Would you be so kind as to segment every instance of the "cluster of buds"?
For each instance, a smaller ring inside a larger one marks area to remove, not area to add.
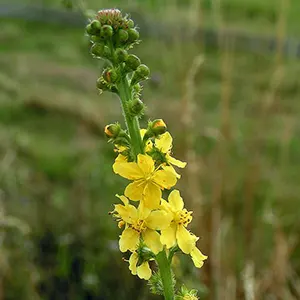
[[[93,20],[87,25],[86,30],[91,42],[91,53],[94,57],[105,60],[107,64],[102,74],[97,81],[97,86],[100,91],[110,91],[118,94],[118,83],[124,76],[124,74],[128,74],[130,81],[130,86],[133,90],[137,88],[140,89],[139,83],[149,77],[150,71],[146,65],[142,64],[140,58],[127,52],[135,45],[139,43],[139,33],[132,19],[130,19],[128,15],[124,16],[122,14],[118,9],[108,9],[99,11]],[[139,114],[144,109],[138,109]],[[135,103],[134,106],[139,105]]]

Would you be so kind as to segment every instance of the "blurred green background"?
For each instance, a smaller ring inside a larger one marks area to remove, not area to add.
[[[95,85],[102,63],[91,58],[84,32],[85,22],[79,11],[83,9],[99,9],[116,7],[130,13],[141,29],[142,43],[134,50],[152,71],[152,78],[145,85],[143,98],[148,108],[143,124],[150,118],[164,118],[174,138],[174,156],[189,162],[179,184],[189,210],[194,210],[193,231],[201,237],[198,246],[209,258],[202,269],[196,271],[189,258],[180,255],[174,266],[179,283],[183,282],[190,288],[197,288],[202,299],[220,300],[245,299],[300,299],[300,201],[300,79],[300,0],[130,0],[89,0],[77,2],[69,0],[28,1],[2,1],[0,8],[0,300],[84,299],[95,300],[161,299],[150,295],[146,284],[131,275],[118,249],[119,228],[108,214],[117,200],[114,195],[122,192],[126,182],[113,174],[111,166],[115,155],[103,135],[103,126],[114,121],[123,122],[117,97],[107,94],[98,95]]]

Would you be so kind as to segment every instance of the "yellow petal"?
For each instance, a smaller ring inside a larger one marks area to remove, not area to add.
[[[166,212],[167,211],[159,210],[154,210],[156,211],[152,211],[145,221],[146,221],[146,226],[151,229],[155,230],[159,230],[167,228],[170,224],[172,220],[172,216],[171,214]]]
[[[141,180],[137,180],[129,184],[126,188],[124,193],[126,197],[127,197],[132,200],[137,201],[142,199],[143,192],[146,184],[146,181]]]
[[[153,172],[154,172],[154,162],[152,158],[148,155],[139,154],[137,158],[137,162],[139,167],[142,171],[144,175],[144,177],[147,176]]]
[[[144,177],[144,176],[143,172],[135,162],[120,162],[116,161],[113,165],[113,171],[121,176],[130,180],[137,180]]]
[[[171,224],[168,228],[161,230],[161,234],[160,239],[162,244],[166,245],[166,246],[168,249],[172,247],[176,244],[176,228],[177,228],[176,224]]]
[[[125,196],[121,195],[121,196],[117,194],[116,193],[116,197],[117,197],[125,204],[123,205],[128,205],[129,203],[129,201]]]
[[[146,207],[150,209],[155,209],[159,207],[162,194],[161,189],[156,185],[151,182],[148,182],[145,187],[144,191],[143,192],[143,200],[145,207]]]
[[[157,139],[155,139],[155,144],[156,146],[161,152],[166,153],[171,150],[172,146],[172,141],[173,141],[172,137],[169,132],[165,132],[164,134],[160,135],[161,136]]]
[[[163,170],[159,170],[153,175],[152,180],[156,183],[163,188],[169,189],[176,184],[177,180],[176,175],[170,169],[170,167],[165,167]]]
[[[184,206],[184,203],[182,197],[180,196],[180,192],[177,190],[173,190],[170,194],[168,198],[168,201],[174,212],[177,212],[182,210]]]
[[[122,206],[124,205],[118,204],[116,205],[115,206],[115,210],[122,219],[127,223],[132,224],[136,221],[138,217],[138,213],[136,208],[132,205]]]
[[[180,168],[184,168],[185,167],[187,163],[185,162],[181,162],[183,161],[178,160],[171,156],[171,155],[168,154],[167,153],[166,158],[168,162],[169,163],[176,166]]]
[[[176,237],[179,248],[186,254],[189,254],[193,248],[195,244],[195,242],[194,235],[189,232],[183,225],[179,225],[177,226]]]
[[[129,260],[129,269],[133,275],[137,275],[137,270],[138,254],[135,252],[133,252],[130,257]]]
[[[131,228],[129,227],[130,228],[126,228],[122,233],[120,237],[119,243],[119,247],[121,252],[125,252],[128,250],[133,251],[137,248],[139,241],[139,233]]]
[[[205,254],[202,254],[200,250],[195,246],[192,250],[190,254],[195,266],[195,267],[200,268],[203,266],[203,261],[207,259],[207,256],[203,255]]]
[[[137,273],[138,277],[142,279],[149,280],[152,274],[151,270],[149,266],[148,262],[145,262],[143,263],[139,266],[137,268]]]
[[[140,204],[138,208],[138,216],[139,220],[146,220],[149,215],[150,215],[151,211],[152,210],[147,207],[145,207],[144,202],[145,201],[140,201]]]
[[[173,211],[170,205],[166,200],[162,199],[161,200],[160,208],[166,211],[166,212],[173,213]]]
[[[160,241],[160,236],[156,231],[149,229],[145,230],[142,235],[145,243],[152,251],[155,254],[160,253],[158,252],[162,251],[163,247],[162,243]]]

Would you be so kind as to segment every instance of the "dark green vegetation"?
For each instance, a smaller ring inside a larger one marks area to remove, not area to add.
[[[195,273],[191,262],[187,259],[176,265],[176,270],[188,286],[201,290],[204,299],[244,299],[246,294],[252,294],[244,286],[255,282],[257,299],[266,299],[272,295],[278,299],[299,299],[300,252],[298,237],[300,232],[299,207],[300,127],[299,123],[300,103],[300,60],[281,57],[280,51],[273,56],[256,55],[234,50],[234,43],[225,43],[221,49],[213,49],[192,41],[179,41],[175,30],[169,33],[173,41],[145,40],[137,49],[138,55],[152,70],[152,80],[145,85],[144,98],[149,110],[143,122],[150,118],[163,118],[175,138],[175,157],[183,159],[190,150],[195,151],[198,170],[192,168],[196,163],[190,155],[188,169],[184,175],[186,199],[197,220],[195,230],[202,237],[198,245],[210,258],[199,273]],[[122,261],[117,246],[118,229],[108,214],[116,200],[114,194],[121,192],[126,182],[113,175],[111,167],[115,155],[102,134],[104,125],[122,119],[118,99],[108,94],[98,95],[95,85],[101,63],[90,57],[82,29],[9,20],[0,21],[0,195],[8,216],[15,216],[29,226],[31,233],[23,235],[19,228],[24,229],[24,224],[8,227],[0,232],[5,238],[4,244],[0,244],[0,300],[30,299],[148,299],[148,288],[129,274],[128,265]],[[286,17],[279,1],[243,1],[225,0],[221,12],[224,25],[258,34],[266,33],[298,36],[300,5],[297,0],[291,1]],[[211,5],[211,1],[203,1],[203,9],[196,8],[196,1],[149,1],[130,1],[140,13],[172,24],[189,21],[192,29],[199,24],[218,28],[220,21],[219,11]],[[87,1],[87,7],[98,8],[118,5],[120,1]],[[205,60],[192,80],[194,57],[204,52]],[[48,1],[47,5],[58,7],[59,2]],[[192,133],[192,142],[185,138]]]

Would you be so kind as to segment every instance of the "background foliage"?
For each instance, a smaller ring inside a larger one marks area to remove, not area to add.
[[[300,142],[299,138],[300,52],[299,19],[300,4],[299,0],[227,0],[219,1],[175,0],[87,1],[74,3],[56,0],[38,2],[26,0],[22,2],[52,10],[51,16],[58,10],[75,12],[84,7],[95,9],[117,7],[132,13],[133,19],[140,25],[143,41],[136,51],[152,71],[152,79],[145,84],[144,99],[150,110],[141,122],[146,123],[149,118],[164,118],[175,139],[175,156],[189,162],[182,184],[185,198],[196,219],[194,231],[201,237],[199,246],[210,258],[199,272],[194,269],[191,262],[180,257],[173,265],[180,281],[182,277],[188,287],[200,289],[201,299],[300,299],[299,194]],[[46,14],[40,16],[40,22],[2,16],[0,20],[0,201],[0,300],[31,299],[159,299],[149,295],[147,286],[129,274],[128,267],[118,250],[117,239],[119,232],[108,213],[116,200],[114,194],[121,192],[126,182],[113,175],[111,167],[115,155],[103,136],[103,127],[108,123],[122,119],[118,99],[108,94],[98,95],[95,85],[101,63],[90,58],[83,24],[66,21],[48,23]],[[15,0],[9,2],[9,6],[22,4]]]

